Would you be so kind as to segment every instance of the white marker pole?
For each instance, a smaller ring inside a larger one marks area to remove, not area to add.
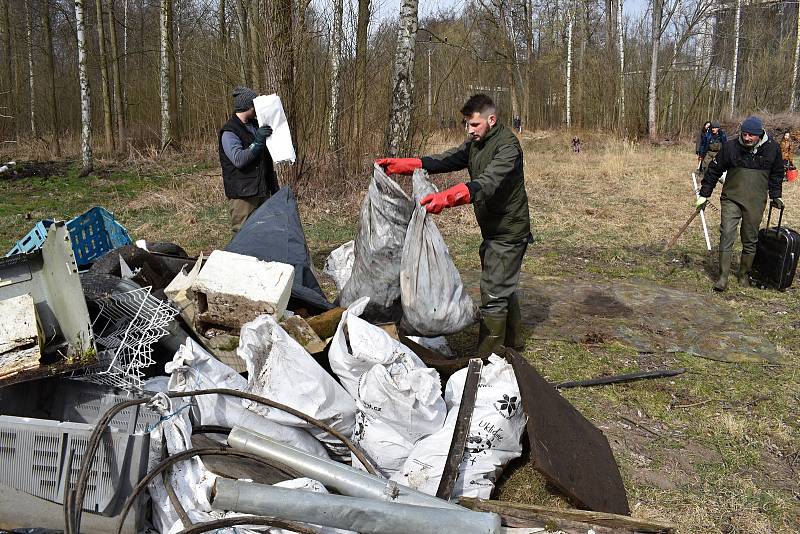
[[[704,213],[704,210],[700,210],[700,214],[703,230],[708,252],[711,252],[711,247],[709,235],[706,221]],[[697,184],[696,176],[694,170],[691,175],[693,187],[696,197],[699,197],[699,190]]]

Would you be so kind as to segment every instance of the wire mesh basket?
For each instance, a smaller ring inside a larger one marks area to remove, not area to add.
[[[98,363],[85,371],[80,378],[96,383],[131,390],[140,391],[143,386],[143,369],[154,363],[152,356],[152,345],[168,333],[166,328],[179,311],[167,303],[152,296],[150,287],[144,287],[127,292],[116,294],[95,300],[98,312],[92,325],[95,335],[95,341],[98,348]]]

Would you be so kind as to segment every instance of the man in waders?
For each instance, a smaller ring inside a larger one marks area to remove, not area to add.
[[[714,286],[715,291],[724,291],[727,286],[737,228],[741,222],[742,253],[737,277],[740,286],[749,287],[749,275],[754,259],[759,228],[768,197],[772,206],[779,209],[783,208],[782,193],[783,167],[779,146],[765,131],[761,119],[751,116],[742,121],[738,137],[723,144],[721,150],[711,162],[703,178],[696,204],[698,209],[704,209],[706,204],[723,172],[727,171],[727,177],[721,193],[721,216],[719,249],[720,275]]]
[[[420,202],[431,213],[438,213],[447,208],[472,203],[483,239],[479,250],[482,269],[480,284],[481,292],[481,321],[478,354],[483,355],[499,351],[502,346],[522,349],[524,345],[521,333],[521,313],[517,289],[522,261],[528,244],[532,242],[528,204],[523,171],[523,154],[519,141],[510,129],[498,122],[494,103],[487,95],[479,94],[471,97],[461,109],[469,138],[464,144],[441,154],[419,158],[386,158],[376,161],[390,174],[412,174],[415,169],[422,168],[433,174],[468,169],[470,181],[424,197]]]
[[[722,130],[719,121],[711,122],[709,131],[704,134],[701,141],[698,154],[701,160],[700,167],[701,174],[705,174],[711,162],[720,150],[722,146],[727,140],[727,134]]]

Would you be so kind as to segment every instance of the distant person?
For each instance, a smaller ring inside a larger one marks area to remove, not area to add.
[[[727,135],[721,128],[719,121],[711,121],[709,131],[704,134],[701,144],[699,154],[701,159],[700,170],[703,175],[711,162],[720,150],[722,146],[727,140]]]
[[[736,240],[737,227],[741,224],[742,253],[737,277],[740,285],[747,288],[750,284],[749,277],[755,255],[758,233],[768,196],[773,207],[782,209],[784,205],[782,198],[782,184],[784,173],[779,146],[765,131],[762,120],[752,115],[740,124],[740,132],[736,139],[726,142],[710,164],[704,176],[696,205],[698,209],[704,209],[706,204],[723,172],[727,171],[727,177],[720,196],[721,210],[720,239],[719,246],[720,275],[714,286],[715,291],[724,291],[727,287],[733,247]]]
[[[706,121],[703,125],[699,134],[697,138],[695,147],[695,151],[699,165],[702,160],[700,153],[700,148],[704,137],[706,133],[710,131],[711,127],[711,121]]]
[[[412,174],[414,170],[422,168],[433,174],[468,170],[470,180],[445,190],[425,196],[420,202],[429,213],[439,213],[444,209],[473,203],[475,214],[483,239],[479,249],[482,271],[480,281],[481,303],[481,321],[477,355],[499,353],[501,347],[522,348],[521,311],[517,290],[523,258],[527,247],[532,241],[527,193],[525,187],[522,149],[518,139],[511,130],[497,119],[495,103],[486,95],[478,94],[468,99],[461,110],[465,120],[468,139],[461,145],[439,154],[420,158],[385,158],[375,161],[390,174]]]
[[[780,143],[781,155],[784,165],[785,169],[793,168],[793,156],[794,148],[791,141],[791,134],[787,130],[784,134]]]
[[[516,132],[521,133],[521,119],[518,115],[513,118],[513,127]]]
[[[572,145],[573,152],[578,153],[582,152],[581,151],[581,142],[578,136],[574,136],[572,139],[571,145]]]
[[[235,234],[252,212],[256,209],[279,188],[272,158],[265,144],[267,138],[272,135],[272,128],[268,126],[258,127],[253,101],[257,94],[250,88],[239,86],[232,91],[234,112],[220,130],[218,143],[225,195],[230,201],[230,213],[232,230]]]

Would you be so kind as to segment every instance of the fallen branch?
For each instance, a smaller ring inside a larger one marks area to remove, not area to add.
[[[574,381],[567,381],[559,383],[554,386],[558,389],[565,389],[577,387],[589,387],[594,386],[628,382],[639,380],[676,376],[686,372],[685,368],[674,370],[667,369],[654,371],[639,372],[617,375],[599,377],[591,379]]]

